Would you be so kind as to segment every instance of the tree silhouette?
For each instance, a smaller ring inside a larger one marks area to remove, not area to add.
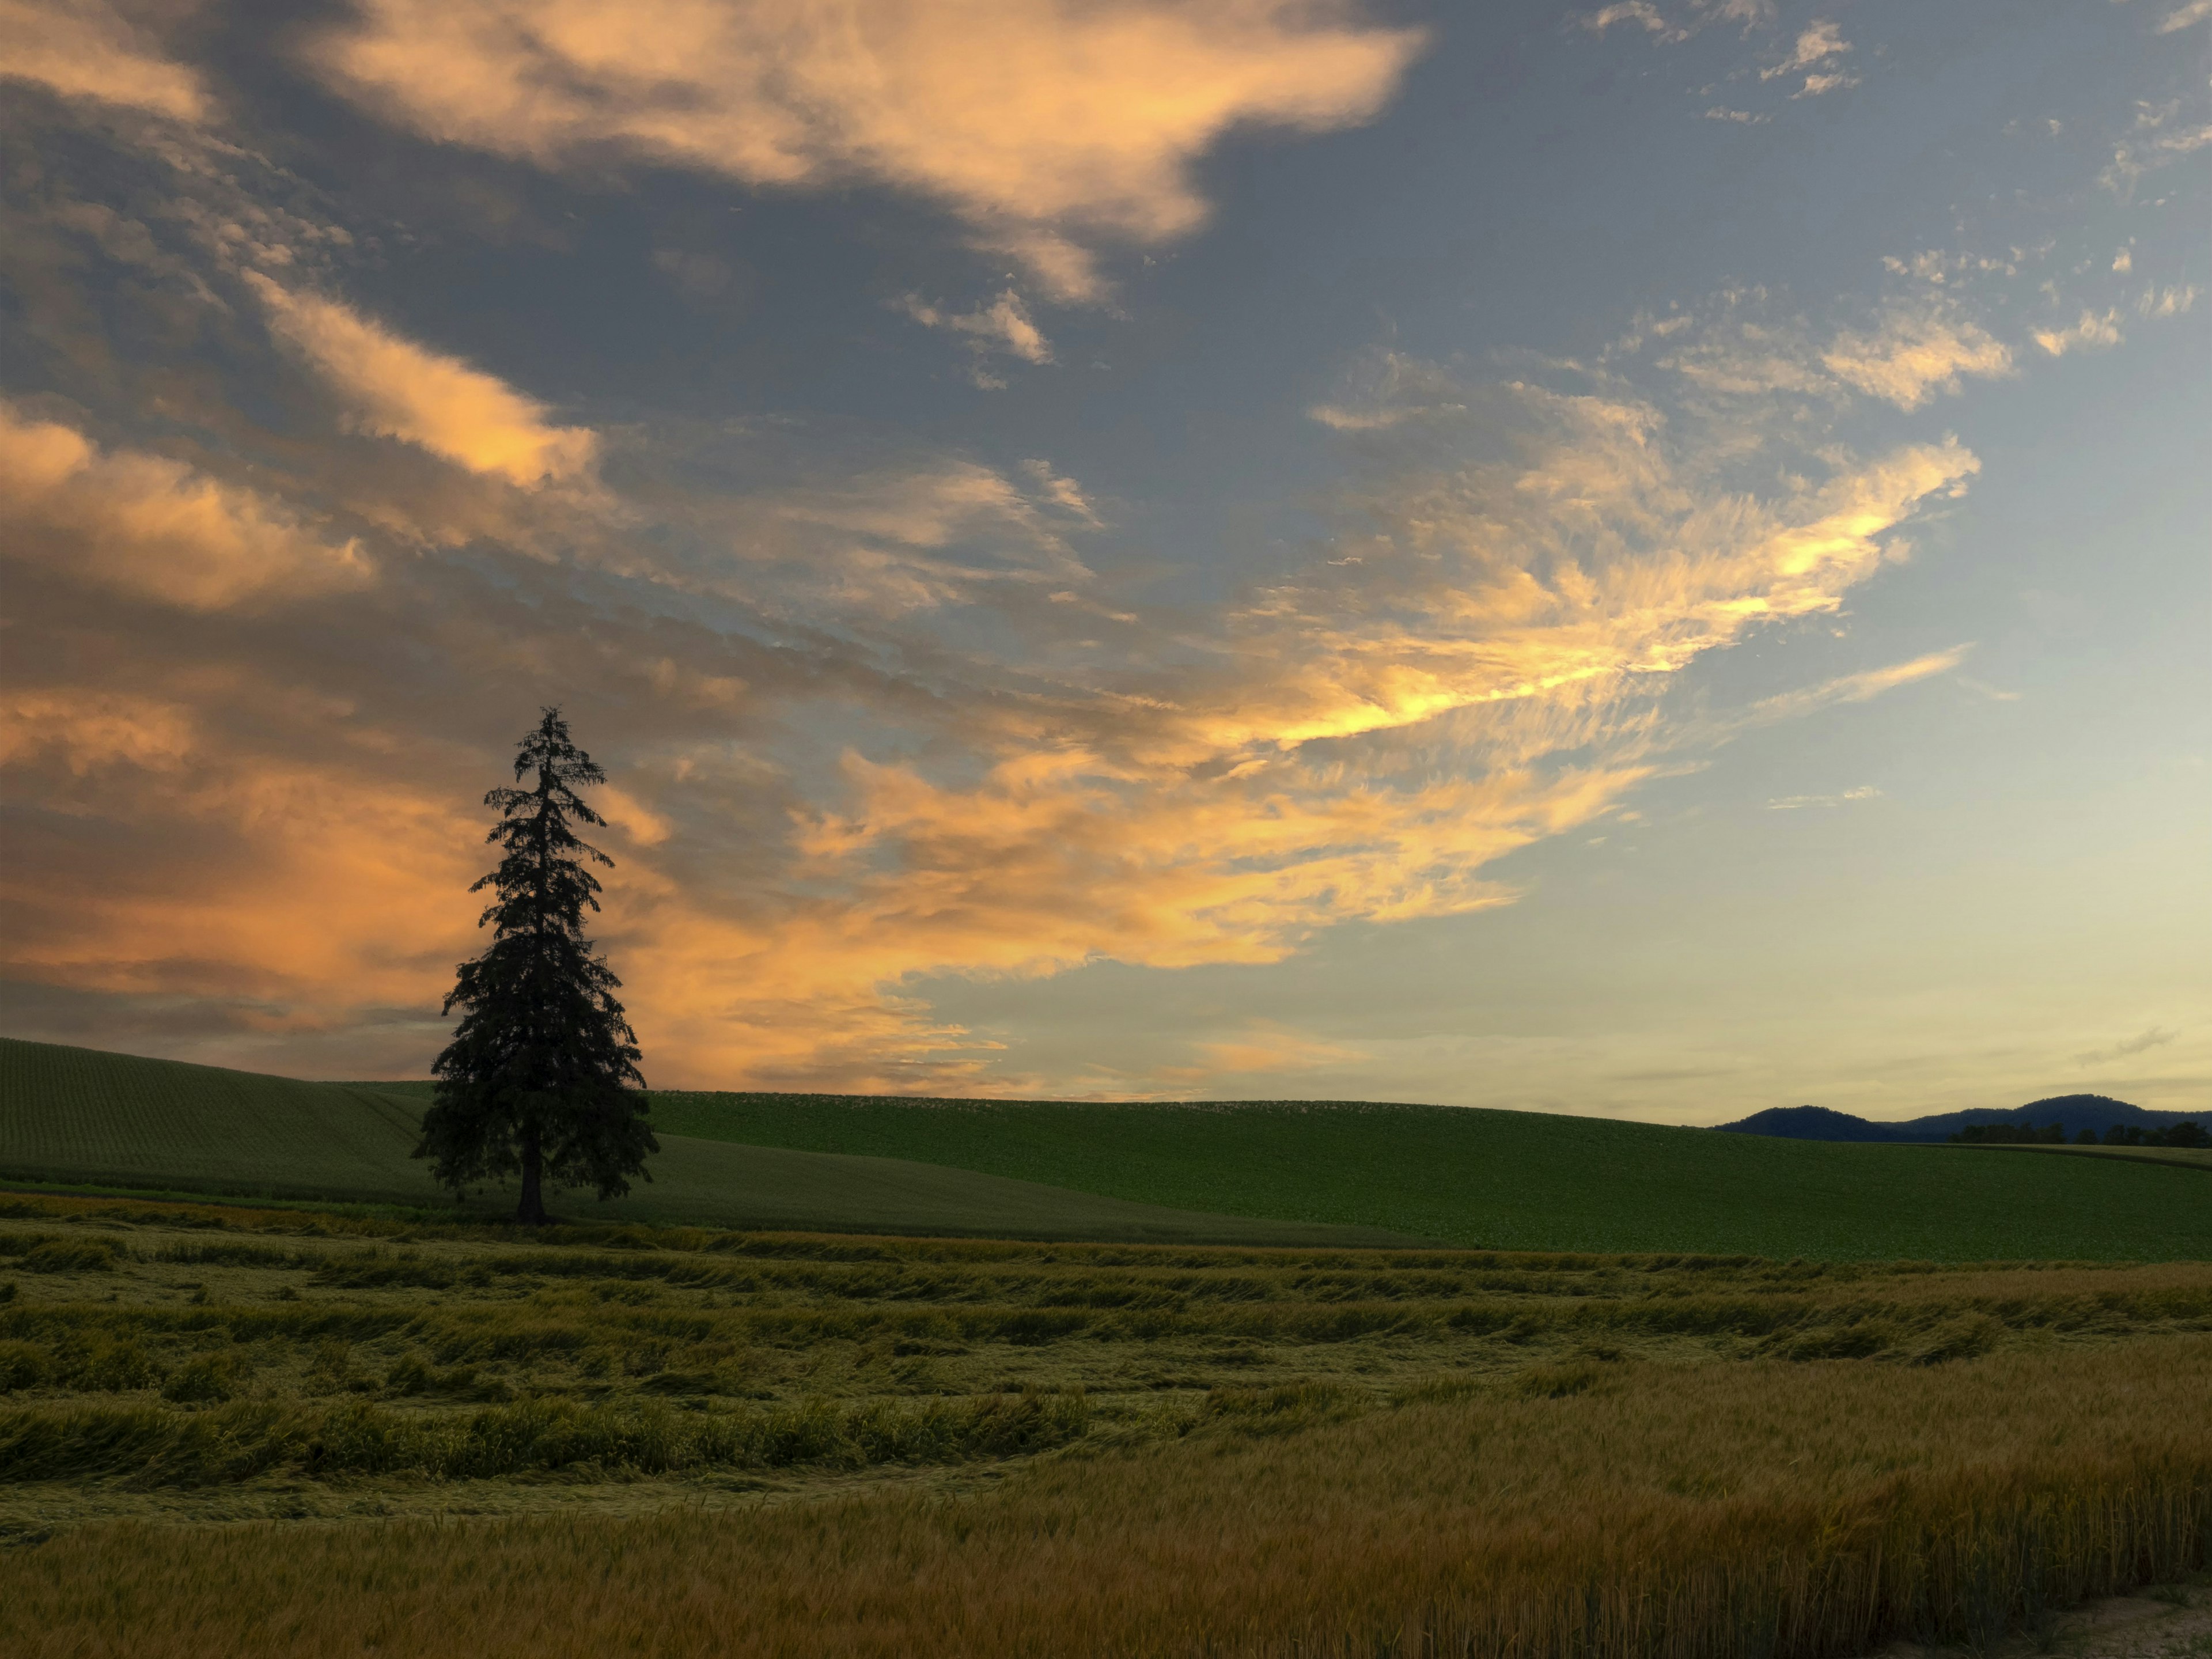
[[[473,1183],[520,1174],[517,1220],[534,1225],[546,1221],[541,1184],[595,1187],[601,1200],[625,1194],[658,1144],[647,1124],[635,1036],[614,993],[620,982],[583,935],[583,910],[599,910],[599,884],[585,862],[611,867],[612,860],[577,837],[569,823],[605,823],[575,792],[576,785],[604,783],[605,775],[572,741],[557,708],[549,708],[518,748],[514,773],[519,784],[535,771],[535,787],[495,787],[483,799],[502,815],[486,839],[503,846],[500,865],[468,890],[493,887],[497,896],[478,921],[495,928],[490,946],[462,965],[443,1008],[465,1013],[433,1069],[438,1085],[414,1157],[433,1158],[435,1178],[459,1196]]]

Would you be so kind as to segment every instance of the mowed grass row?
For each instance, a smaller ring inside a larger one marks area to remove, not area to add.
[[[883,1488],[795,1505],[639,1516],[210,1528],[94,1525],[0,1557],[13,1653],[166,1659],[216,1651],[325,1656],[849,1656],[853,1659],[1025,1654],[1145,1659],[1453,1654],[1571,1659],[1840,1659],[1899,1636],[1980,1643],[2008,1628],[2036,1628],[2082,1597],[2195,1571],[2212,1543],[2212,1417],[2203,1410],[2212,1337],[2022,1348],[1940,1365],[1626,1363],[1556,1390],[1442,1388],[1356,1415],[1265,1409],[1195,1419],[1174,1438],[1075,1443],[1027,1462],[988,1488],[948,1493]]]
[[[374,1475],[453,1480],[609,1469],[646,1473],[944,1464],[1008,1455],[1085,1437],[1176,1437],[1222,1416],[1261,1416],[1279,1426],[1359,1414],[1449,1391],[1575,1392],[1637,1363],[1861,1361],[1914,1369],[2035,1346],[2086,1346],[2212,1332],[2212,1265],[2029,1268],[1777,1263],[1749,1258],[1609,1257],[1449,1251],[1285,1250],[565,1229],[523,1242],[496,1229],[19,1197],[0,1209],[0,1481],[129,1480],[143,1491]]]
[[[1372,1227],[1442,1241],[1525,1250],[1694,1251],[1838,1260],[2212,1260],[2212,1188],[2203,1168],[2106,1159],[1996,1157],[1979,1148],[1808,1142],[1559,1115],[1351,1103],[1250,1103],[1215,1105],[1092,1104],[655,1091],[653,1121],[672,1133],[760,1145],[922,1160],[1146,1202]]]

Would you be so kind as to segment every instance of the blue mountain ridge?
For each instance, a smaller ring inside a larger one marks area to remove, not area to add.
[[[1941,1142],[1969,1126],[2023,1121],[2041,1127],[2055,1121],[2063,1125],[2069,1139],[2086,1127],[2101,1135],[2113,1125],[2161,1128],[2194,1117],[2201,1122],[2206,1115],[2153,1110],[2094,1093],[2051,1097],[2010,1109],[1974,1109],[1896,1121],[1872,1121],[1814,1105],[1768,1109],[1736,1121],[1718,1126],[1720,1131],[1808,1140],[1909,1143]]]

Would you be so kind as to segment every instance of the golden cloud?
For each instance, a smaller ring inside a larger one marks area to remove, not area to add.
[[[1961,377],[2001,378],[2014,372],[2011,350],[1976,323],[1930,310],[1899,310],[1893,312],[1873,331],[1840,333],[1821,356],[1822,362],[1840,379],[1861,391],[1885,399],[1908,411],[1917,408],[1938,393],[1956,391]]]
[[[1364,23],[1347,0],[1109,0],[1087,5],[1040,0],[655,0],[641,5],[586,0],[364,0],[357,22],[324,39],[314,58],[334,85],[431,137],[556,166],[607,149],[775,187],[813,186],[849,179],[873,179],[945,202],[988,245],[1013,255],[1056,297],[1094,299],[1103,289],[1087,241],[1097,234],[1153,243],[1190,231],[1206,214],[1191,167],[1227,130],[1245,124],[1322,131],[1368,120],[1383,106],[1422,41],[1419,31]]]
[[[292,509],[252,489],[217,480],[178,460],[139,451],[104,451],[71,426],[30,418],[0,399],[0,536],[9,557],[54,568],[76,580],[189,610],[203,611],[360,588],[374,580],[374,569],[355,540],[333,544],[316,532]]]
[[[322,764],[284,758],[225,736],[222,718],[258,690],[234,676],[221,684],[204,678],[167,696],[54,688],[19,690],[0,702],[0,757],[16,794],[74,819],[98,819],[113,841],[141,843],[154,855],[99,872],[97,879],[58,883],[34,860],[27,832],[0,878],[11,922],[0,959],[17,978],[108,992],[272,998],[335,1019],[365,1003],[423,1001],[467,945],[472,914],[454,898],[471,878],[481,827],[457,800],[365,772],[342,741]]]
[[[1612,812],[1665,760],[1657,695],[1687,664],[1771,621],[1826,613],[1881,565],[1896,526],[1964,487],[1977,464],[1956,444],[1912,445],[1764,499],[1727,489],[1705,470],[1704,445],[1631,397],[1453,386],[1441,372],[1402,364],[1357,411],[1403,416],[1346,424],[1366,470],[1336,504],[1344,530],[1327,557],[1217,616],[1176,622],[1187,665],[1086,687],[1060,678],[1049,695],[990,691],[944,705],[927,744],[849,756],[830,783],[735,772],[726,720],[685,717],[701,735],[655,739],[606,794],[616,854],[604,935],[659,1083],[1001,1091],[1060,1084],[1009,1073],[989,1044],[937,1018],[914,989],[932,975],[1040,975],[1104,959],[1160,969],[1281,960],[1334,925],[1458,915],[1512,898],[1489,872],[1504,854]],[[137,991],[228,987],[317,1019],[367,1001],[433,1008],[469,942],[477,817],[413,757],[407,732],[344,720],[337,754],[246,738],[234,708],[301,703],[307,690],[191,682],[133,700],[80,686],[27,687],[3,763],[18,795],[193,846],[194,856],[102,894],[22,862],[15,967],[40,982]],[[1033,495],[982,469],[884,476],[804,509],[808,530],[952,556],[977,525],[1027,524],[1043,568],[1070,562],[1040,502],[1079,523],[1080,489],[1039,466]],[[636,637],[626,694],[697,709],[704,669],[671,662],[657,633]],[[477,673],[505,682],[551,647],[525,624]],[[1934,669],[1914,664],[1856,680],[1836,696],[1866,696]],[[1250,1070],[1253,1045],[1230,1042],[1200,1061]],[[730,829],[763,793],[793,807]]]
[[[0,77],[34,82],[64,96],[88,98],[187,121],[198,121],[208,112],[209,99],[196,73],[161,56],[139,32],[109,7],[88,0],[0,0],[0,35],[8,44],[0,59]]]
[[[416,445],[475,473],[496,476],[524,488],[589,478],[597,457],[598,436],[587,429],[552,425],[546,406],[462,361],[419,346],[335,301],[283,288],[257,272],[245,278],[268,309],[272,330],[304,357],[343,404],[349,422],[362,430]]]

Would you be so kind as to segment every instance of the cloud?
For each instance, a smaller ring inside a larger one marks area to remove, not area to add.
[[[2163,34],[2173,33],[2212,18],[2212,0],[2187,0],[2161,20],[2157,26],[2157,33]]]
[[[273,331],[301,355],[342,402],[349,422],[361,430],[416,445],[475,473],[501,477],[523,488],[589,477],[598,453],[598,436],[587,429],[550,425],[545,406],[462,361],[421,347],[334,301],[281,287],[262,275],[248,272],[246,279],[266,307]]]
[[[8,41],[5,54],[0,57],[0,77],[35,82],[65,97],[94,99],[185,121],[197,121],[207,115],[211,104],[198,76],[191,70],[158,54],[141,32],[98,0],[0,0],[0,35]]]
[[[1772,811],[1791,811],[1820,806],[1834,806],[1881,797],[1883,792],[1873,786],[1859,786],[1832,794],[1798,795],[1771,799],[1766,804],[1767,809]]]
[[[830,13],[805,0],[656,0],[641,7],[600,0],[365,0],[355,22],[322,37],[313,59],[334,86],[428,136],[557,167],[605,154],[717,173],[762,188],[817,188],[854,179],[878,182],[944,203],[981,244],[1012,254],[1057,300],[1097,300],[1105,290],[1095,257],[1101,240],[1155,244],[1189,233],[1206,217],[1192,167],[1228,131],[1252,125],[1319,132],[1366,122],[1382,109],[1425,39],[1420,30],[1373,26],[1342,1],[1243,0],[1220,6],[1125,0],[1082,5],[1012,0],[852,0]]]
[[[1957,391],[1961,377],[2002,378],[2014,372],[2011,350],[1976,323],[1937,311],[1893,308],[1874,331],[1840,332],[1821,355],[1820,361],[1836,376],[1863,392],[1885,399],[1906,410],[1917,409],[1939,393]]]
[[[1583,19],[1583,26],[1592,33],[1601,33],[1616,24],[1630,22],[1655,33],[1663,33],[1669,28],[1665,19],[1648,0],[1617,0]]]
[[[1769,114],[1754,112],[1717,106],[1708,108],[1705,112],[1705,118],[1747,125],[1765,124],[1772,118]]]
[[[925,326],[951,331],[963,337],[978,353],[996,350],[1038,366],[1053,362],[1052,345],[1033,322],[1017,292],[1008,289],[987,306],[968,313],[951,313],[927,303],[915,295],[907,295],[894,302],[894,307]],[[976,377],[981,384],[986,378],[979,368]]]
[[[1790,95],[1794,98],[1819,96],[1831,91],[1847,88],[1859,84],[1859,76],[1838,71],[1807,75],[1801,89]]]
[[[102,992],[264,1001],[265,1015],[311,1029],[376,1003],[417,1004],[469,944],[472,908],[452,899],[473,876],[481,831],[462,798],[407,781],[404,769],[379,766],[322,708],[321,758],[281,755],[226,731],[256,689],[252,676],[234,674],[196,684],[186,696],[60,688],[19,689],[0,698],[0,758],[20,810],[12,836],[18,854],[0,872],[11,923],[0,957],[11,977]],[[58,825],[96,825],[111,848],[135,854],[94,877],[57,844]]]
[[[2212,124],[2191,125],[2179,120],[2182,106],[2179,100],[2156,103],[2138,101],[2130,137],[2115,146],[2112,161],[2099,175],[2099,183],[2124,197],[2130,194],[2142,177],[2212,144]]]
[[[1644,28],[1660,45],[1676,45],[1684,42],[1710,25],[1723,23],[1741,24],[1744,32],[1771,25],[1775,20],[1775,0],[1692,0],[1673,21],[1649,0],[1615,0],[1580,20],[1584,29],[1601,35],[1616,24],[1631,24]]]
[[[2162,319],[2186,313],[2193,305],[2197,292],[2192,284],[2160,289],[2154,288],[2148,288],[2136,303],[2137,315],[2148,319]]]
[[[1716,732],[1736,731],[1801,718],[1823,708],[1845,703],[1866,702],[1910,684],[1954,672],[1973,648],[1964,644],[1885,666],[1834,678],[1822,684],[1761,700],[1741,714],[1716,728]]]
[[[2056,357],[2070,350],[2112,347],[2123,342],[2118,311],[2110,309],[2100,314],[2084,309],[2075,325],[2062,330],[2035,331],[2033,337],[2041,349]]]
[[[206,611],[362,588],[375,580],[374,568],[355,540],[332,542],[310,526],[296,511],[251,489],[223,483],[179,460],[137,450],[105,451],[72,426],[33,417],[0,399],[0,537],[8,557],[118,592],[190,611]]]
[[[1194,1046],[1203,1064],[1194,1071],[1198,1078],[1224,1073],[1243,1074],[1298,1072],[1364,1060],[1365,1054],[1267,1022],[1259,1022],[1238,1037],[1197,1043]]]
[[[2173,1042],[2178,1034],[2153,1025],[2131,1038],[2121,1041],[2106,1048],[2082,1053],[2075,1056],[2076,1065],[2087,1067],[2138,1054]]]
[[[1816,20],[1801,32],[1790,55],[1783,62],[1761,69],[1759,78],[1766,81],[1822,64],[1832,58],[1850,53],[1854,48],[1841,37],[1839,26],[1833,22]]]

